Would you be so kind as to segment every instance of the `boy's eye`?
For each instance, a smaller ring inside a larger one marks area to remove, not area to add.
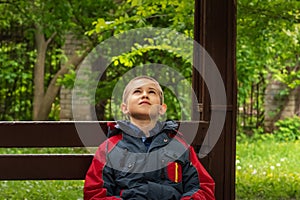
[[[138,90],[134,90],[133,93],[140,93],[142,91]]]
[[[153,90],[149,91],[149,93],[155,94],[157,93]]]

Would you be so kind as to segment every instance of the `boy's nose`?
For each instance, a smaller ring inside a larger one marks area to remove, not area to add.
[[[148,94],[147,91],[143,91],[142,94],[142,98],[148,98]]]

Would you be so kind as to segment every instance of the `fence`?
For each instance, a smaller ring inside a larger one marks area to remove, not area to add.
[[[238,104],[239,102],[237,117],[238,123],[237,123],[239,131],[241,131],[247,134],[252,134],[253,129],[255,129],[264,125],[264,97],[265,93],[266,85],[264,77],[261,76],[260,80],[256,83],[252,84],[249,91],[242,97],[240,95],[239,99]]]

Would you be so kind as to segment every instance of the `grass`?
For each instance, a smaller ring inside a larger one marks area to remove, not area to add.
[[[266,138],[257,140],[245,139],[237,143],[236,176],[236,199],[300,199],[300,141],[292,141],[280,142],[272,138]]]
[[[83,199],[83,191],[82,193],[83,185],[84,181],[62,181],[53,180],[49,181],[0,181],[0,200],[10,200],[12,199],[17,200],[49,200],[76,200]]]

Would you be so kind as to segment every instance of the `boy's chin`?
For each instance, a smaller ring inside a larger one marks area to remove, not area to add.
[[[152,122],[155,121],[155,122],[158,121],[159,117],[159,115],[157,114],[134,114],[136,115],[131,115],[131,118],[133,118],[137,120],[140,120]]]

